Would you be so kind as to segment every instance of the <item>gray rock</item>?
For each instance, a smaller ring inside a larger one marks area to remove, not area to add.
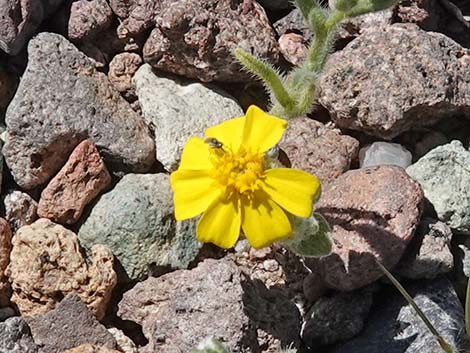
[[[293,32],[301,34],[305,40],[310,40],[313,34],[302,15],[300,11],[295,7],[290,13],[282,18],[275,22],[273,26],[279,36],[284,34]]]
[[[454,261],[450,248],[452,237],[452,230],[444,223],[428,218],[421,221],[417,228],[416,232],[407,252],[394,270],[399,276],[412,279],[431,279],[449,272],[453,269]]]
[[[369,29],[342,50],[332,55],[328,61],[319,82],[319,101],[330,113],[331,117],[339,127],[362,131],[381,138],[390,139],[411,128],[431,125],[441,119],[453,116],[470,116],[470,79],[468,73],[470,65],[470,52],[442,34],[425,32],[413,24],[393,24],[395,25]]]
[[[179,79],[175,77],[157,76],[152,70],[151,65],[145,64],[139,68],[134,77],[136,91],[145,121],[155,129],[155,141],[159,160],[169,172],[177,169],[183,148],[189,137],[194,136],[203,137],[205,129],[234,117],[243,116],[243,111],[236,101],[225,93],[213,86],[209,86],[194,82]]]
[[[151,268],[155,266],[168,266],[176,268],[185,268],[197,255],[201,245],[195,237],[196,219],[179,222],[175,222],[173,200],[168,174],[128,174],[122,178],[113,190],[101,196],[88,217],[80,228],[78,234],[81,245],[89,249],[95,244],[104,244],[108,246],[122,266],[123,272],[118,273],[121,281],[141,279],[148,275]]]
[[[406,302],[395,288],[391,288],[392,292],[383,293],[380,300],[368,320],[363,332],[357,337],[333,349],[330,353],[383,353],[385,348],[387,353],[441,353],[442,351],[436,340],[413,309]],[[414,282],[411,286],[404,285],[417,304],[429,319],[437,330],[451,345],[456,346],[463,341],[464,323],[464,316],[462,307],[456,294],[450,283],[447,279],[441,277],[435,280]]]
[[[412,155],[409,151],[399,144],[386,142],[375,142],[370,145],[361,149],[359,155],[360,167],[363,168],[381,165],[396,165],[405,168],[412,164]]]
[[[55,309],[41,315],[26,319],[29,325],[35,342],[40,348],[41,353],[59,353],[67,349],[74,348],[86,343],[100,345],[109,348],[116,348],[117,346],[115,339],[107,330],[104,326],[100,324],[93,314],[89,311],[86,305],[75,295],[67,295]]]
[[[38,204],[31,196],[26,193],[22,192],[18,190],[8,190],[4,196],[3,200],[5,209],[5,218],[8,222],[12,230],[13,234],[20,228],[25,225],[32,224],[38,217],[37,212]]]
[[[156,26],[152,31],[144,47],[144,60],[157,69],[206,82],[213,81],[226,81],[241,82],[250,80],[250,74],[242,70],[240,65],[233,55],[233,50],[238,47],[272,63],[277,63],[279,59],[279,49],[271,26],[264,10],[256,1],[204,0],[197,1],[189,0],[163,0],[156,12],[155,19]]]
[[[436,148],[432,150],[415,163],[406,169],[407,173],[422,186],[425,196],[433,205],[439,219],[457,231],[465,233],[470,233],[470,167],[470,152],[465,149],[461,142],[455,140],[448,144]]]
[[[309,347],[316,347],[319,345],[326,345],[349,339],[355,336],[363,329],[365,321],[373,302],[373,294],[374,290],[370,287],[351,292],[337,292],[330,296],[325,296],[318,299],[313,305],[306,317],[302,332],[302,341]]]
[[[7,110],[6,117],[7,130],[6,143],[3,150],[7,164],[15,180],[22,188],[30,189],[43,184],[60,169],[73,149],[82,141],[88,138],[92,140],[98,148],[108,168],[113,171],[145,171],[154,163],[154,144],[147,128],[141,118],[112,86],[104,74],[97,72],[91,62],[69,42],[58,34],[42,33],[31,40],[28,48],[29,56],[28,65],[15,96]]]
[[[70,15],[68,25],[68,37],[72,40],[85,40],[98,34],[108,28],[112,21],[113,17],[113,13],[106,0],[79,0],[72,2],[70,10]]]
[[[0,353],[38,353],[38,347],[33,340],[30,329],[28,325],[22,317],[11,317],[4,322],[0,323]]]

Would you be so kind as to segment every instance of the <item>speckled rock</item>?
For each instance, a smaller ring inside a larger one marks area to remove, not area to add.
[[[63,167],[42,192],[38,207],[38,215],[43,218],[48,218],[58,223],[65,224],[72,224],[78,221],[86,205],[92,201],[102,191],[111,184],[111,177],[96,148],[90,140],[85,140],[76,147]]]
[[[9,284],[7,276],[5,275],[5,271],[10,261],[10,254],[12,246],[11,243],[12,235],[10,227],[8,223],[4,218],[0,218],[0,307],[4,307],[8,305],[10,300],[11,292],[10,284]]]
[[[75,348],[69,349],[62,352],[63,353],[121,353],[121,351],[116,350],[107,348],[107,347],[96,345],[87,344],[83,344]]]
[[[37,213],[37,203],[31,196],[26,193],[22,192],[18,190],[8,190],[4,196],[3,201],[5,209],[5,218],[10,225],[13,234],[20,228],[25,225],[28,225],[32,223],[38,218]]]
[[[123,319],[132,320],[142,325],[144,333],[150,344],[144,348],[144,352],[161,352],[190,351],[209,335],[220,338],[234,353],[243,352],[273,351],[280,346],[284,347],[298,340],[300,329],[300,315],[295,305],[286,299],[279,290],[269,290],[259,281],[251,281],[243,276],[240,270],[232,261],[224,259],[220,260],[207,259],[191,270],[181,270],[156,278],[152,277],[138,284],[125,294],[119,305],[119,314]],[[269,333],[278,339],[277,347],[267,345],[261,348],[257,340],[257,334],[260,330]]]
[[[359,336],[332,349],[331,353],[383,353],[386,346],[386,353],[438,353],[443,352],[436,340],[416,313],[395,288],[391,288],[385,292],[380,294],[372,312],[366,323],[365,328]],[[410,285],[405,285],[407,290],[420,308],[447,342],[458,348],[463,348],[459,345],[464,342],[463,336],[464,332],[464,316],[462,307],[456,294],[450,283],[446,278],[441,277],[433,280],[414,282]]]
[[[121,179],[114,189],[102,196],[93,208],[89,216],[81,226],[78,233],[81,245],[88,249],[97,244],[105,244],[111,249],[122,267],[122,272],[118,273],[121,281],[141,279],[148,275],[152,268],[156,266],[168,266],[176,268],[185,268],[197,255],[201,245],[196,239],[195,235],[196,219],[178,222],[174,218],[174,211],[173,198],[168,175],[164,174],[128,174]]]
[[[33,340],[30,329],[28,325],[22,317],[12,317],[3,322],[0,323],[0,352],[5,353],[38,353],[39,349]]]
[[[132,34],[138,34],[150,29],[155,25],[154,18],[164,0],[156,0],[152,1],[142,0],[110,0],[110,6],[116,15],[121,18],[123,30]]]
[[[43,184],[59,170],[75,147],[83,140],[88,138],[96,144],[108,167],[113,171],[146,171],[154,162],[155,156],[154,144],[147,128],[141,118],[112,86],[104,74],[97,72],[91,62],[70,43],[60,35],[49,33],[41,33],[28,43],[29,58],[27,67],[14,98],[6,111],[7,136],[3,151],[8,166],[16,182],[24,189],[30,189]]]
[[[68,23],[68,37],[72,40],[85,40],[96,35],[106,29],[111,24],[113,17],[113,13],[106,0],[80,0],[72,2],[70,10],[70,15]]]
[[[120,330],[116,328],[108,328],[108,332],[113,336],[117,343],[117,347],[121,352],[128,353],[138,353],[138,350],[136,346],[132,340],[128,337]]]
[[[425,30],[436,31],[439,27],[440,18],[439,14],[442,14],[444,9],[440,5],[438,0],[414,0],[410,1],[401,1],[395,9],[396,20],[400,22],[411,23],[415,23]]]
[[[470,116],[470,80],[467,74],[470,64],[470,52],[442,34],[425,32],[413,24],[395,24],[391,26],[369,29],[340,52],[335,53],[329,58],[319,82],[319,102],[326,108],[337,125],[343,128],[359,130],[378,137],[390,139],[411,128],[431,125],[441,119],[455,115]]]
[[[279,59],[279,49],[264,9],[255,1],[207,0],[196,1],[190,0],[163,0],[155,16],[156,26],[152,31],[144,47],[144,60],[157,69],[206,82],[213,81],[247,81],[251,76],[245,71],[241,71],[240,65],[233,55],[233,49],[239,47],[261,58],[277,63]]]
[[[309,27],[306,23],[299,9],[294,8],[291,12],[282,18],[275,22],[273,26],[279,36],[288,33],[296,33],[301,34],[305,41],[309,41],[313,34]]]
[[[379,261],[387,268],[393,268],[400,259],[412,237],[421,215],[424,196],[419,184],[413,181],[402,168],[394,166],[380,166],[346,172],[324,188],[321,199],[316,207],[317,212],[321,213],[332,227],[331,235],[334,241],[331,255],[317,259],[308,259],[308,265],[320,274],[324,282],[328,287],[340,290],[353,290],[373,282],[383,275],[382,271],[376,266],[375,261]]]
[[[439,219],[460,232],[470,233],[470,170],[468,166],[470,165],[470,152],[464,148],[461,142],[455,140],[448,144],[436,148],[432,150],[414,164],[406,169],[407,173],[421,185],[424,191],[426,197],[433,205]]]
[[[113,58],[109,64],[109,68],[108,77],[110,81],[117,90],[122,93],[126,95],[135,95],[134,89],[134,85],[132,79],[134,75],[142,64],[142,59],[139,54],[133,53],[120,53]]]
[[[317,121],[307,118],[299,118],[290,122],[288,127],[284,135],[279,144],[280,148],[287,154],[293,168],[301,169],[317,176],[323,183],[333,180],[349,169],[352,160],[356,158],[359,150],[359,142],[355,139],[346,135],[342,135],[339,131],[329,128]]]
[[[68,295],[58,304],[56,308],[46,313],[27,319],[29,325],[35,342],[40,348],[40,353],[60,353],[65,350],[79,346],[83,344],[90,344],[101,345],[111,349],[116,348],[116,342],[111,334],[98,321],[77,295]],[[87,351],[80,351],[84,353]]]
[[[103,317],[112,291],[116,283],[116,275],[113,269],[114,258],[110,250],[101,244],[93,247],[90,258],[85,259],[81,252],[76,235],[60,225],[52,223],[49,219],[39,219],[31,225],[20,228],[16,233],[12,242],[13,247],[11,252],[10,263],[7,268],[6,272],[13,290],[12,302],[16,304],[22,315],[26,317],[38,315],[53,309],[63,297],[70,293],[77,294],[99,319]]]
[[[155,129],[155,141],[157,149],[157,158],[169,172],[177,169],[184,145],[191,136],[204,136],[205,129],[231,118],[243,115],[243,111],[235,100],[219,89],[199,83],[183,80],[173,77],[157,76],[152,70],[151,66],[147,64],[139,68],[134,77],[136,91],[145,121]]]
[[[363,289],[351,292],[338,292],[328,296],[321,297],[315,302],[305,318],[305,323],[302,332],[302,341],[309,347],[316,347],[330,344],[349,339],[355,336],[363,329],[365,321],[373,303],[373,294],[376,288],[367,287]]]
[[[431,279],[451,271],[454,265],[454,259],[450,247],[452,236],[452,231],[445,223],[428,218],[420,222],[417,228],[416,233],[405,255],[394,270],[399,276],[412,279]]]
[[[307,57],[308,53],[308,49],[307,44],[304,38],[300,34],[294,33],[286,33],[281,35],[278,40],[280,51],[284,57],[287,61],[294,65],[299,65]]]

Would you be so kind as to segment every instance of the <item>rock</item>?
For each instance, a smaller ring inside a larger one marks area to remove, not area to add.
[[[0,112],[2,114],[9,104],[14,95],[16,89],[17,83],[17,78],[0,64]],[[1,48],[1,38],[0,40],[0,50]],[[0,29],[1,27],[1,19],[0,21]],[[0,31],[1,34],[1,28]],[[0,11],[1,13],[1,8]]]
[[[109,64],[109,68],[108,77],[110,81],[118,91],[125,95],[125,96],[130,95],[135,96],[134,85],[132,79],[135,74],[142,63],[142,58],[138,54],[134,53],[126,53],[120,53],[113,58]]]
[[[121,351],[116,350],[107,348],[107,347],[95,345],[88,344],[84,344],[75,348],[69,349],[62,352],[63,353],[121,353]]]
[[[430,31],[437,31],[439,27],[440,18],[439,14],[443,12],[438,0],[414,0],[410,1],[402,1],[395,7],[395,13],[396,21],[408,23],[414,23],[420,26],[422,29]]]
[[[111,334],[98,321],[77,295],[68,295],[58,304],[56,308],[46,313],[27,319],[29,325],[35,342],[40,348],[41,353],[59,353],[67,349],[77,347],[83,344],[90,344],[101,345],[111,349],[116,348],[116,342]],[[80,351],[84,353],[87,351]]]
[[[301,35],[296,33],[286,33],[280,36],[278,40],[280,51],[283,55],[286,60],[292,64],[296,66],[303,62],[306,58],[308,54],[308,49],[307,44]]]
[[[191,136],[204,136],[205,129],[234,117],[242,116],[243,112],[237,102],[222,91],[213,86],[207,86],[200,83],[183,80],[173,77],[157,76],[149,65],[142,65],[134,76],[136,91],[146,123],[155,129],[155,141],[158,153],[158,159],[169,172],[177,169],[184,145]]]
[[[414,237],[407,252],[400,262],[394,270],[399,276],[412,279],[432,279],[442,274],[448,273],[453,269],[454,261],[450,248],[452,237],[452,231],[446,224],[426,217],[418,226]]]
[[[304,170],[315,175],[320,179],[322,183],[328,182],[333,180],[349,169],[351,163],[357,156],[359,146],[359,142],[355,139],[346,135],[341,135],[339,131],[331,129],[319,122],[308,118],[297,118],[289,123],[288,127],[284,135],[279,144],[280,148],[287,154],[293,168]]]
[[[152,268],[160,266],[179,268],[187,267],[194,260],[198,253],[201,245],[195,237],[196,219],[178,222],[174,218],[174,211],[173,198],[168,175],[164,174],[128,174],[121,179],[114,189],[100,197],[89,216],[81,226],[78,233],[80,244],[89,250],[96,244],[105,244],[110,248],[122,267],[122,273],[118,273],[121,281],[144,279]]]
[[[155,151],[153,142],[148,130],[141,118],[111,85],[104,74],[97,72],[91,62],[71,44],[60,35],[49,33],[40,33],[29,44],[29,59],[27,67],[14,98],[7,110],[6,116],[7,132],[6,143],[3,150],[7,164],[16,182],[24,189],[30,189],[43,184],[59,170],[75,147],[82,141],[88,138],[96,144],[108,167],[113,171],[145,171],[153,164]]]
[[[466,166],[470,166],[470,152],[465,149],[461,142],[455,140],[448,144],[436,148],[429,152],[418,161],[406,169],[407,173],[422,186],[425,196],[433,205],[439,219],[457,231],[470,234],[470,186],[470,169]]]
[[[150,344],[145,348],[145,352],[188,352],[209,336],[214,336],[223,341],[233,353],[246,352],[259,352],[261,347],[257,341],[257,329],[269,333],[278,340],[277,344],[284,347],[298,340],[300,329],[300,316],[296,306],[285,298],[280,290],[269,290],[259,281],[251,281],[245,278],[233,262],[225,259],[217,260],[207,259],[191,270],[180,270],[155,278],[151,277],[124,294],[123,299],[119,305],[119,314],[123,319],[132,320],[142,325],[144,333]],[[263,350],[270,351],[276,347],[264,346]],[[267,344],[272,344],[274,340],[267,340]]]
[[[470,117],[470,98],[467,93],[470,88],[470,80],[467,74],[470,63],[470,52],[441,34],[425,32],[412,24],[395,24],[391,26],[367,30],[343,50],[332,55],[328,61],[319,82],[319,101],[329,112],[334,122],[341,128],[359,130],[368,134],[386,139],[390,139],[414,127],[429,126],[441,119],[456,115]]]
[[[20,228],[25,225],[28,225],[32,223],[38,218],[37,213],[37,202],[30,196],[26,193],[16,190],[8,190],[6,194],[3,199],[5,210],[5,217],[9,224],[13,233],[13,234]]]
[[[385,142],[375,142],[370,145],[361,149],[359,153],[359,159],[361,168],[383,165],[396,165],[405,168],[412,164],[412,154],[402,146],[400,144]]]
[[[138,350],[136,346],[132,340],[128,337],[120,330],[116,328],[108,328],[108,332],[113,336],[117,343],[117,348],[121,351],[125,353],[138,353]],[[75,353],[79,353],[81,352],[77,352]]]
[[[99,193],[109,186],[111,182],[111,177],[96,148],[91,140],[85,140],[78,145],[73,151],[65,165],[42,192],[38,207],[38,215],[43,218],[48,218],[58,223],[65,224],[72,224],[78,221],[86,205],[92,201]]]
[[[75,234],[61,226],[53,223],[47,219],[39,219],[31,225],[20,228],[15,235],[12,242],[13,247],[11,252],[10,263],[7,268],[6,272],[13,290],[12,302],[16,304],[22,315],[26,317],[38,315],[51,310],[57,305],[64,296],[71,293],[77,294],[99,319],[103,318],[112,290],[116,283],[116,275],[113,269],[113,255],[109,249],[102,245],[93,246],[89,259],[84,259]]]
[[[146,1],[148,0],[110,0],[110,6],[115,14],[123,20],[122,23],[126,32],[133,34],[138,34],[150,29],[156,24],[154,19],[156,14],[159,10],[164,0]]]
[[[302,341],[309,347],[316,347],[330,344],[349,339],[357,335],[363,328],[366,319],[373,302],[373,288],[366,287],[365,289],[349,292],[337,292],[330,296],[325,296],[318,299],[313,305],[306,317],[302,332]]]
[[[380,296],[367,322],[363,331],[359,336],[332,349],[331,353],[376,353],[383,352],[386,346],[386,353],[407,353],[438,352],[442,351],[436,340],[420,318],[395,288],[391,288],[392,292],[388,291]],[[457,352],[460,343],[464,341],[463,337],[464,317],[463,310],[452,286],[447,279],[442,277],[432,280],[415,282],[409,286],[404,285],[420,308],[429,319],[436,329],[445,339],[450,344],[457,347]]]
[[[250,75],[245,71],[241,71],[241,66],[233,55],[233,50],[238,47],[272,63],[277,63],[279,59],[279,49],[264,9],[255,1],[234,2],[230,0],[203,0],[199,1],[187,0],[163,0],[155,17],[156,25],[146,43],[143,50],[144,60],[157,69],[205,82],[214,81],[249,81]]]
[[[4,307],[8,305],[10,300],[11,292],[10,283],[9,285],[8,279],[5,274],[5,271],[10,261],[10,255],[12,246],[11,244],[12,234],[8,222],[4,219],[0,217],[0,307]]]
[[[433,149],[439,146],[444,145],[450,142],[449,138],[446,135],[439,131],[430,131],[425,134],[419,139],[415,142],[414,147],[414,151],[413,155],[415,160],[416,160],[422,157],[427,153]]]
[[[0,323],[0,352],[9,353],[38,353],[38,347],[33,340],[30,329],[28,325],[22,317],[12,317],[3,322]]]
[[[452,272],[448,275],[452,281],[454,287],[456,291],[462,302],[464,302],[466,295],[468,283],[468,279],[470,276],[470,238],[468,235],[454,234],[453,236],[453,240],[451,244],[452,248],[452,253],[454,257],[454,267]]]
[[[326,186],[315,210],[323,215],[332,228],[331,235],[334,242],[331,255],[317,259],[308,259],[308,265],[318,272],[327,286],[338,290],[349,291],[369,284],[380,278],[383,274],[376,264],[377,260],[390,270],[397,264],[412,237],[420,218],[424,199],[423,193],[419,185],[410,178],[402,168],[394,166],[382,166],[348,171]]]
[[[100,33],[109,27],[113,18],[113,13],[106,0],[78,0],[71,3],[70,16],[68,24],[68,38],[72,40],[85,40],[91,37],[93,37]]]
[[[313,34],[302,15],[300,11],[295,7],[289,14],[274,23],[273,26],[279,36],[288,33],[294,33],[301,34],[304,40],[309,42]]]

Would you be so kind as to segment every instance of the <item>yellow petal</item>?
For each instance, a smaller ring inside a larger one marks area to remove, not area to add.
[[[292,226],[285,212],[276,204],[262,191],[255,192],[253,202],[243,199],[242,204],[242,227],[246,237],[251,245],[256,249],[268,246],[274,242],[289,237],[292,233]]]
[[[235,152],[239,149],[242,139],[243,133],[243,129],[245,122],[245,116],[228,120],[222,123],[209,128],[205,132],[206,138],[214,138],[223,143],[224,147],[229,149]]]
[[[202,139],[197,137],[192,137],[188,139],[183,151],[180,164],[179,169],[210,169],[213,167],[210,158],[210,152],[208,144]]]
[[[264,152],[268,150],[278,143],[282,136],[287,126],[287,121],[268,114],[256,106],[252,105],[249,108],[246,114],[246,120],[243,133],[242,145],[249,150],[259,152]]]
[[[178,220],[182,220],[194,217],[199,214],[205,211],[215,199],[219,197],[221,190],[210,174],[209,170],[181,170],[181,169],[172,173],[170,179],[171,185],[174,193],[175,217]]]
[[[197,231],[197,237],[200,241],[212,243],[222,248],[227,249],[233,247],[239,237],[241,224],[241,214],[238,200],[234,199],[224,200],[220,198],[213,202],[211,206],[204,213],[198,224]]]
[[[300,217],[309,217],[312,212],[313,203],[319,194],[321,189],[319,180],[314,176],[304,171],[286,168],[277,168],[265,170],[265,177],[261,186],[264,191],[278,204],[290,213]]]

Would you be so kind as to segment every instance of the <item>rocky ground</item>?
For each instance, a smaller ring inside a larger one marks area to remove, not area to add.
[[[195,220],[175,222],[169,173],[177,168],[182,147],[189,136],[202,135],[205,128],[241,114],[251,103],[266,108],[268,100],[261,86],[239,67],[231,52],[237,45],[285,70],[303,60],[311,34],[287,0],[39,0],[0,0],[0,112],[3,149],[0,232],[0,353],[161,353],[189,352],[207,336],[216,336],[234,352],[274,352],[286,346],[313,353],[440,353],[437,343],[399,293],[384,279],[374,260],[379,260],[397,276],[445,338],[460,349],[465,349],[462,301],[470,268],[470,4],[469,0],[403,0],[392,9],[359,17],[342,24],[331,56],[319,81],[319,104],[312,115],[292,121],[280,144],[282,163],[317,174],[323,184],[322,198],[316,208],[332,225],[333,253],[321,259],[302,259],[277,246],[255,251],[243,239],[228,253],[195,241]]]

